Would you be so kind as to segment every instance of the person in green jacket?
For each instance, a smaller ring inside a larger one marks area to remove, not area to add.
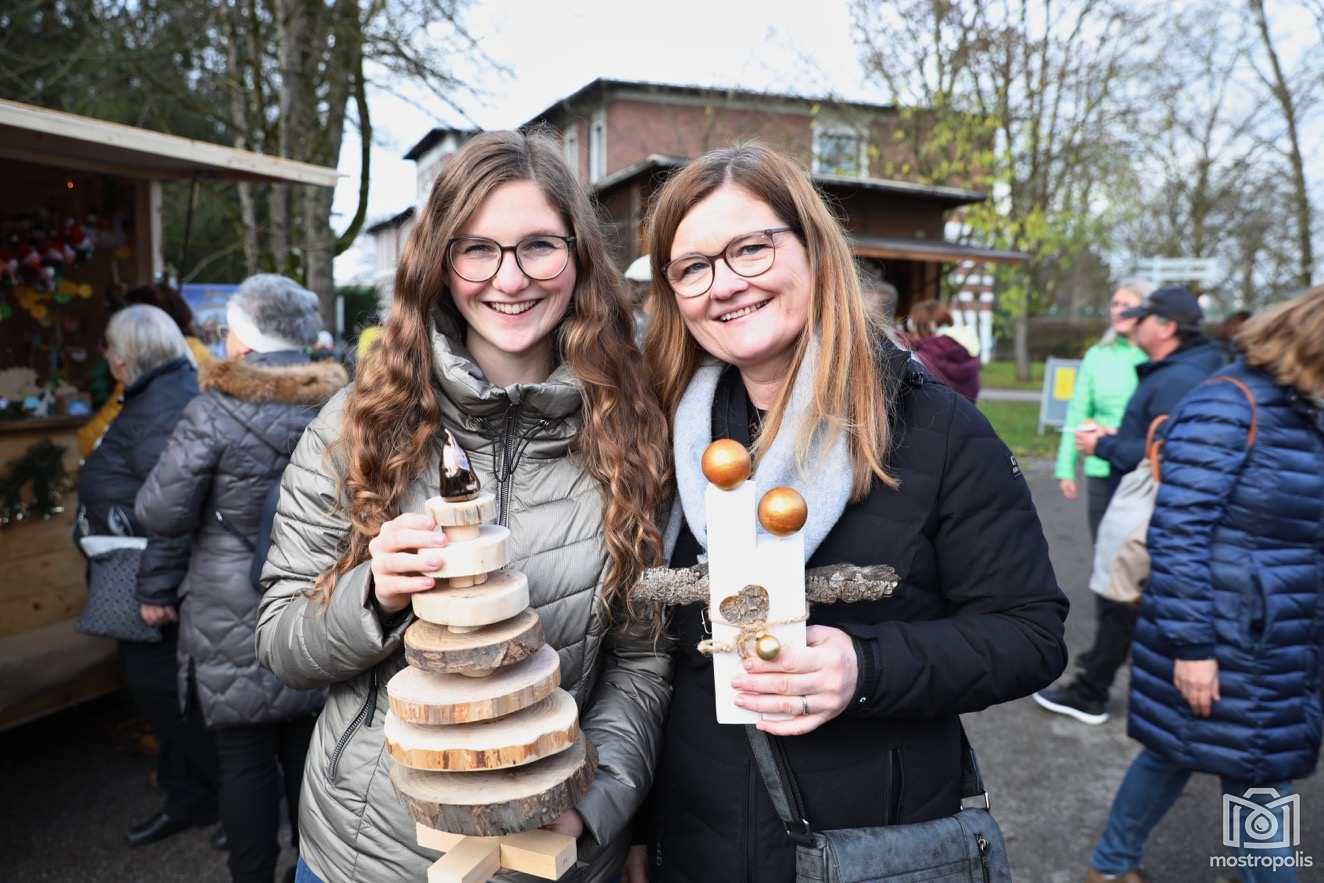
[[[1078,497],[1076,470],[1078,456],[1074,430],[1092,423],[1108,434],[1114,433],[1139,382],[1135,367],[1148,358],[1132,339],[1138,320],[1122,318],[1123,312],[1140,305],[1153,290],[1153,285],[1144,281],[1125,281],[1116,288],[1110,302],[1111,325],[1101,341],[1088,350],[1080,366],[1066,418],[1055,472],[1064,496],[1071,501]],[[1081,669],[1080,681],[1110,683],[1119,658],[1125,660],[1136,615],[1134,605],[1122,604],[1095,595],[1096,629],[1092,647],[1075,660]],[[1099,525],[1122,476],[1100,457],[1086,456],[1083,469],[1088,487],[1088,521],[1092,545],[1096,541]],[[1097,725],[1107,721],[1107,711],[1081,699],[1074,682],[1068,686],[1040,691],[1033,695],[1036,702],[1046,710],[1071,717],[1086,724]]]
[[[1063,495],[1070,501],[1078,497],[1076,470],[1079,455],[1075,447],[1074,430],[1092,422],[1107,432],[1115,431],[1121,420],[1127,404],[1138,383],[1135,367],[1146,360],[1145,353],[1131,340],[1137,320],[1121,318],[1122,311],[1138,306],[1154,288],[1149,282],[1128,280],[1117,287],[1110,301],[1111,326],[1102,339],[1088,350],[1078,370],[1072,398],[1067,411],[1056,466],[1056,474]],[[1088,489],[1088,518],[1091,540],[1095,540],[1099,524],[1121,477],[1100,457],[1086,456],[1083,469]]]

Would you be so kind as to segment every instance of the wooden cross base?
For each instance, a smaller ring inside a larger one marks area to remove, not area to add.
[[[540,829],[497,837],[475,837],[442,832],[417,822],[417,840],[420,846],[445,853],[428,871],[428,883],[482,883],[502,870],[524,873],[544,879],[557,880],[573,866],[577,857],[576,840],[570,836]]]

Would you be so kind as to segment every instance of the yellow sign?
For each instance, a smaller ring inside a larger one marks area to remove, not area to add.
[[[1053,388],[1053,397],[1057,400],[1071,400],[1077,371],[1076,367],[1058,367],[1054,369]]]

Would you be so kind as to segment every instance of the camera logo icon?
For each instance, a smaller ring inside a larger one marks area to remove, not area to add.
[[[1223,844],[1228,847],[1252,849],[1278,849],[1298,846],[1301,842],[1300,825],[1300,794],[1291,794],[1284,797],[1274,788],[1250,788],[1240,797],[1224,793],[1222,800]],[[1278,814],[1281,809],[1281,822]]]

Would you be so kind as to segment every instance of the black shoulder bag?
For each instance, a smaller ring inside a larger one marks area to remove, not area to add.
[[[1002,833],[989,811],[989,802],[973,751],[962,729],[962,809],[952,816],[921,823],[879,827],[815,831],[807,818],[797,785],[780,747],[754,726],[745,727],[753,754],[775,809],[784,824],[788,836],[796,846],[796,883],[878,883],[898,879],[931,883],[1008,883],[1012,880]]]

